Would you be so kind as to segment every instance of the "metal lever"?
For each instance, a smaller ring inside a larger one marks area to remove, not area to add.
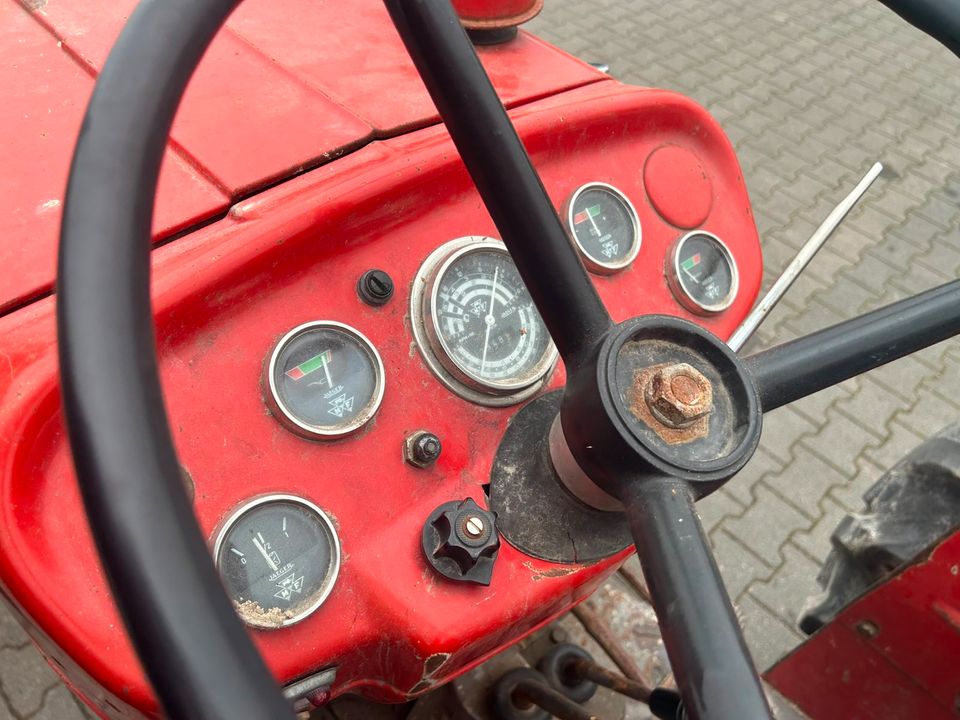
[[[835,207],[807,241],[770,289],[730,337],[727,344],[736,352],[740,350],[779,301],[850,211],[876,179],[884,168],[880,162],[876,162],[847,196]]]

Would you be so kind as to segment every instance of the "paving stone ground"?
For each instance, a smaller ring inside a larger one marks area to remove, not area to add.
[[[780,342],[955,278],[960,267],[960,230],[956,208],[960,193],[960,65],[948,52],[876,3],[865,0],[728,1],[686,0],[547,0],[544,12],[529,28],[584,59],[610,63],[612,74],[626,82],[675,89],[704,104],[724,126],[738,152],[762,236],[768,286],[833,205],[877,158],[887,166],[879,181],[767,321],[747,351]],[[767,416],[761,447],[750,467],[702,505],[702,513],[757,663],[765,668],[801,640],[795,618],[829,549],[829,534],[842,514],[859,509],[861,493],[897,458],[960,414],[960,344],[950,341]],[[37,656],[4,607],[0,609],[0,718],[82,718],[76,703]]]
[[[764,247],[766,289],[832,207],[877,159],[886,165],[883,175],[766,322],[745,352],[779,343],[956,278],[960,267],[960,142],[955,135],[960,122],[960,66],[953,55],[877,3],[866,0],[742,0],[733,2],[624,0],[547,0],[543,14],[529,25],[535,32],[585,60],[609,63],[612,75],[628,83],[675,89],[704,104],[722,124],[737,149]],[[952,340],[766,416],[762,443],[750,467],[701,505],[703,517],[758,666],[768,667],[802,639],[795,621],[829,549],[829,534],[843,514],[860,509],[861,495],[885,469],[920,441],[960,416],[960,344]]]

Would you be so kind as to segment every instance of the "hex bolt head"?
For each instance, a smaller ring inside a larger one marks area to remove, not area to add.
[[[409,435],[404,442],[404,458],[407,463],[418,468],[425,468],[431,465],[439,458],[442,448],[441,440],[434,434],[427,431],[419,430]]]
[[[394,293],[394,284],[392,279],[385,271],[378,269],[372,269],[365,272],[358,281],[357,290],[360,297],[365,303],[374,306],[379,306],[388,302]]]
[[[712,387],[710,381],[695,368],[686,363],[678,363],[660,368],[650,379],[644,391],[646,404],[655,418],[671,428],[680,428],[688,426],[712,411]]]

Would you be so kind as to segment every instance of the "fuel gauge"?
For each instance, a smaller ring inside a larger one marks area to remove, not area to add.
[[[694,231],[683,236],[675,244],[668,258],[666,273],[667,279],[673,293],[679,302],[691,312],[706,315],[718,313],[730,307],[738,291],[738,271],[734,258],[725,244],[715,235],[702,231]]]
[[[224,523],[215,542],[214,557],[224,585],[242,620],[253,627],[276,628],[291,625],[303,619],[319,608],[331,591],[339,572],[340,548],[335,528],[327,515],[315,504],[294,495],[270,495],[253,500],[241,506]]]
[[[281,339],[273,350],[267,369],[267,400],[276,417],[293,432],[311,438],[332,439],[353,433],[370,421],[377,411],[384,393],[384,370],[382,361],[374,345],[359,331],[341,323],[330,321],[315,321],[294,328]]]

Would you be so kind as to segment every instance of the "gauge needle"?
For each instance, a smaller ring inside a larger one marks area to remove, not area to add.
[[[593,228],[596,233],[597,237],[601,237],[601,232],[598,227],[592,215],[591,214],[590,216],[588,211],[588,216],[590,221]]]
[[[495,318],[493,314],[495,299],[495,295],[497,287],[499,268],[496,267],[491,292],[488,314],[485,317],[486,328],[485,332],[483,350],[480,374],[483,375],[485,368],[488,347],[488,343],[491,330],[495,322]]]
[[[278,566],[271,558],[267,552],[264,546],[260,543],[256,537],[253,539],[253,543],[264,558],[273,571],[278,571]]]
[[[700,283],[699,279],[695,276],[688,270],[686,268],[682,268],[683,270],[695,283],[700,284]]]
[[[329,365],[332,360],[332,353],[330,356],[330,360],[324,360],[323,366],[326,378],[328,384],[328,388],[333,389],[333,383],[329,369]]]

